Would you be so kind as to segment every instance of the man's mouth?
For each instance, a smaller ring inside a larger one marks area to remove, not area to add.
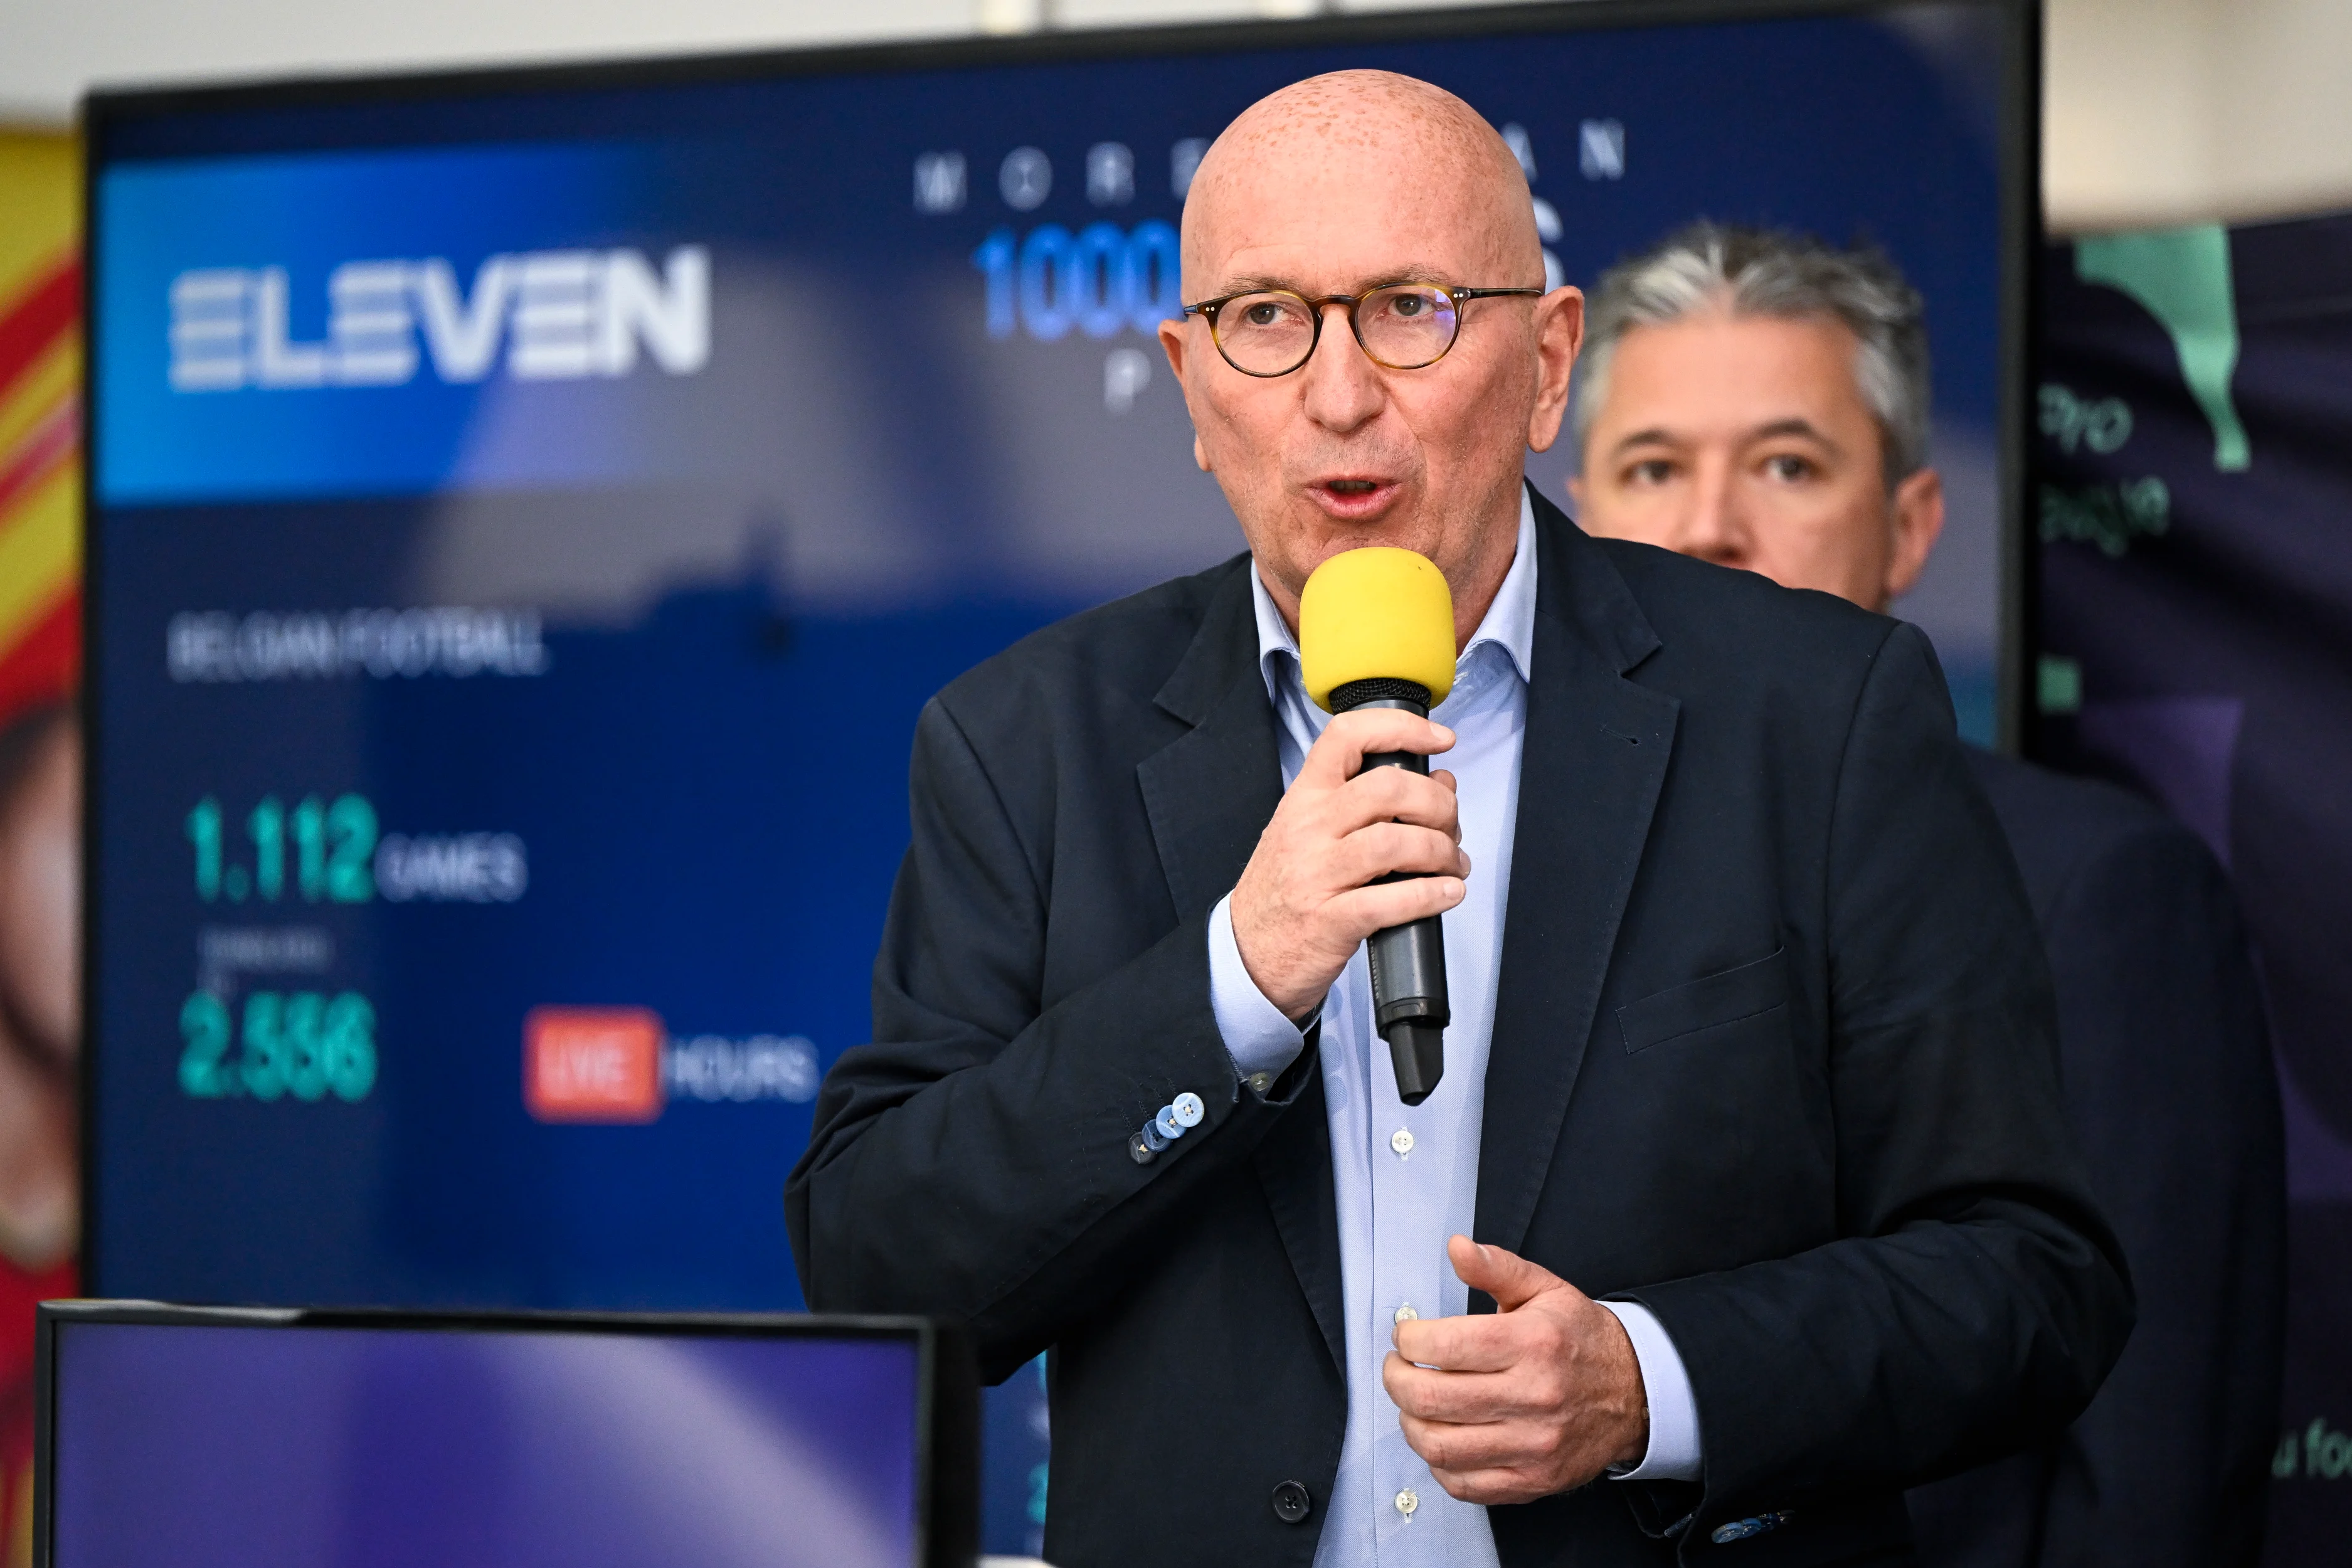
[[[1325,478],[1313,482],[1308,492],[1327,516],[1353,522],[1367,522],[1385,512],[1395,501],[1398,492],[1398,481],[1382,476],[1350,475]]]

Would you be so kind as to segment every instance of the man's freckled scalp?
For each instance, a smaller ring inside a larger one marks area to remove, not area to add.
[[[1442,279],[1486,286],[1542,280],[1540,251],[1523,173],[1498,132],[1467,103],[1442,88],[1395,72],[1360,69],[1329,73],[1290,85],[1255,102],[1231,123],[1204,155],[1188,195],[1182,227],[1182,256],[1189,298],[1214,281],[1208,274],[1223,258],[1209,254],[1213,233],[1250,204],[1249,185],[1270,177],[1308,179],[1335,168],[1359,172],[1366,163],[1388,160],[1401,180],[1454,193],[1465,218],[1490,231],[1489,247],[1515,275],[1507,279]]]

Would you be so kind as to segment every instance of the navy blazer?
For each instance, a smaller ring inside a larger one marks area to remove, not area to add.
[[[1961,755],[1934,654],[1915,627],[1646,546],[1592,540],[1537,498],[1539,581],[1515,852],[1483,1122],[1475,1232],[1599,1294],[1642,1300],[1669,1331],[1689,1370],[1706,1447],[1703,1484],[1604,1482],[1490,1514],[1505,1565],[1907,1561],[1904,1486],[2032,1442],[2075,1417],[2120,1350],[2132,1311],[2124,1262],[2079,1173],[2060,1104],[2046,967],[2012,860]],[[846,1051],[827,1078],[786,1207],[801,1280],[814,1308],[938,1313],[965,1321],[992,1379],[1048,1348],[1054,1446],[1045,1554],[1063,1568],[1310,1562],[1339,1455],[1345,1410],[1340,1264],[1321,1074],[1314,1047],[1262,1094],[1238,1082],[1210,1009],[1206,927],[1279,800],[1276,722],[1259,668],[1244,556],[1046,628],[957,679],[925,709],[914,743],[911,836],[875,969],[875,1043]],[[1208,1101],[1205,1123],[1147,1167],[1128,1157],[1128,1136],[1184,1089]],[[1729,1546],[1713,1533],[1769,1510],[1787,1521]]]
[[[2238,906],[2222,867],[2197,835],[2147,801],[2113,786],[1979,752],[1969,757],[2017,857],[2051,962],[2059,1013],[2063,1089],[2093,1187],[2123,1241],[2138,1293],[2138,1328],[2112,1374],[2080,1420],[2021,1454],[1910,1494],[1922,1559],[1931,1568],[2249,1568],[2260,1559],[2279,1407],[2284,1302],[2285,1208],[2282,1118],[2262,998]]]

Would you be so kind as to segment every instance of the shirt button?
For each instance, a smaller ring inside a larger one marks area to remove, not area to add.
[[[1260,1071],[1248,1075],[1246,1082],[1253,1090],[1262,1095],[1269,1089],[1273,1077],[1267,1072]]]
[[[1306,1519],[1310,1510],[1310,1497],[1307,1488],[1296,1480],[1285,1480],[1272,1489],[1272,1506],[1278,1518],[1286,1524],[1297,1524]]]
[[[1409,1520],[1418,1509],[1418,1499],[1414,1490],[1409,1488],[1398,1492],[1392,1503],[1399,1514]]]
[[[1415,1141],[1411,1131],[1406,1129],[1401,1128],[1393,1132],[1389,1142],[1393,1152],[1400,1157],[1409,1155],[1414,1146]]]
[[[1418,1320],[1417,1310],[1408,1302],[1398,1307],[1393,1314],[1393,1321],[1399,1324]]]

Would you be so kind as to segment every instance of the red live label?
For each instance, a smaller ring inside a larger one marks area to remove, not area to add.
[[[659,1063],[665,1033],[661,1018],[649,1009],[632,1007],[540,1006],[527,1015],[524,1026],[523,1089],[527,1109],[535,1119],[550,1122],[647,1122],[661,1115],[664,1099]]]

